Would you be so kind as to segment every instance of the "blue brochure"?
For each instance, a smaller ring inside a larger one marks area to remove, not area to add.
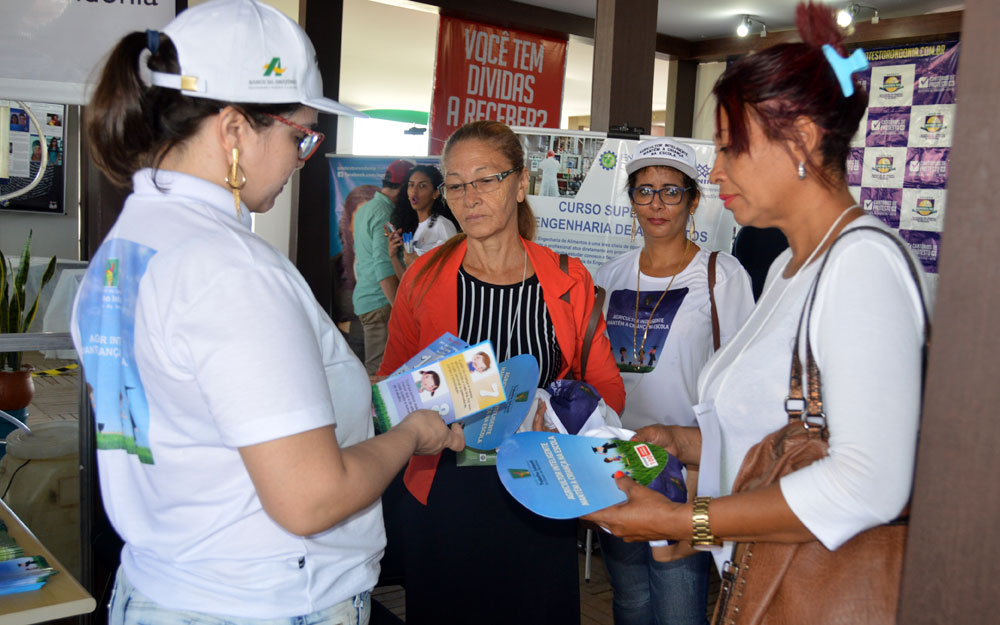
[[[513,497],[530,510],[542,516],[558,519],[576,518],[625,501],[625,494],[616,486],[615,477],[625,475],[664,494],[673,501],[684,502],[687,498],[681,463],[664,449],[647,443],[542,432],[521,432],[505,440],[498,449],[497,471],[504,486]]]
[[[522,354],[500,363],[500,375],[507,401],[491,408],[486,412],[484,418],[467,421],[465,427],[465,440],[468,448],[481,451],[496,449],[503,441],[514,433],[523,421],[531,407],[539,381],[539,367],[536,359],[531,354]]]
[[[430,409],[438,412],[447,424],[475,416],[491,407],[506,401],[494,352],[490,341],[484,341],[473,346],[459,349],[426,361],[413,370],[394,374],[372,386],[372,399],[376,429],[381,432],[387,431],[416,409]]]

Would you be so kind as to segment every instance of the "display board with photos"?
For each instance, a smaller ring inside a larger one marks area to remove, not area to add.
[[[870,69],[856,75],[869,93],[868,109],[853,140],[847,163],[848,183],[852,193],[865,211],[879,218],[896,230],[910,246],[926,271],[931,274],[937,274],[938,254],[946,209],[946,191],[956,112],[956,79],[961,43],[947,42],[914,44],[909,46],[866,50]]]
[[[40,183],[25,194],[0,203],[0,210],[25,211],[58,214],[65,213],[64,182],[65,168],[65,122],[66,106],[59,104],[28,102],[24,103],[34,116],[39,126],[31,122],[28,111],[17,102],[0,100],[0,109],[6,112],[3,123],[8,125],[6,135],[6,175],[0,170],[0,194],[7,194],[29,186],[35,178],[43,163],[43,142],[48,151],[44,154],[45,166]]]

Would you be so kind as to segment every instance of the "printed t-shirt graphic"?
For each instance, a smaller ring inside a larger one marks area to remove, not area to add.
[[[138,457],[142,463],[154,464],[149,441],[149,411],[144,388],[136,365],[134,336],[136,303],[140,281],[155,250],[124,239],[111,239],[103,243],[81,283],[78,314],[83,347],[83,361],[88,381],[96,381],[96,386],[87,385],[95,420],[97,449],[102,450],[123,450]]]
[[[613,291],[609,298],[607,319],[608,335],[619,370],[623,372],[648,373],[654,370],[677,313],[690,289],[686,287],[665,292],[656,290],[639,291],[638,312],[636,312],[636,290],[626,289]],[[645,332],[645,343],[642,338]]]

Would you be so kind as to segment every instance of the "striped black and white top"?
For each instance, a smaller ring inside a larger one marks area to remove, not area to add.
[[[544,388],[554,381],[562,365],[562,355],[557,341],[553,324],[545,303],[537,275],[520,282],[509,285],[494,285],[479,280],[460,269],[458,279],[458,336],[472,345],[486,339],[492,342],[498,359],[502,361],[519,354],[532,354],[539,363],[540,378],[539,387]]]

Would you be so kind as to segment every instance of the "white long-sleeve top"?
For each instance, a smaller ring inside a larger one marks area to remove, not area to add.
[[[898,248],[883,235],[865,232],[852,234],[835,246],[821,278],[809,329],[813,352],[821,372],[824,407],[830,434],[828,456],[781,479],[781,491],[795,515],[828,548],[835,549],[861,531],[896,518],[910,496],[920,412],[923,329],[920,295]],[[792,254],[788,249],[772,264],[761,299],[742,330],[704,367],[698,385],[700,402],[714,405],[721,427],[721,458],[702,458],[702,463],[720,462],[720,493],[728,495],[748,448],[788,422],[783,403],[788,393],[791,351],[801,312],[822,257],[787,279],[782,274]],[[864,225],[884,227],[878,219],[866,216],[853,221],[846,229]],[[799,351],[804,363],[804,336]]]

